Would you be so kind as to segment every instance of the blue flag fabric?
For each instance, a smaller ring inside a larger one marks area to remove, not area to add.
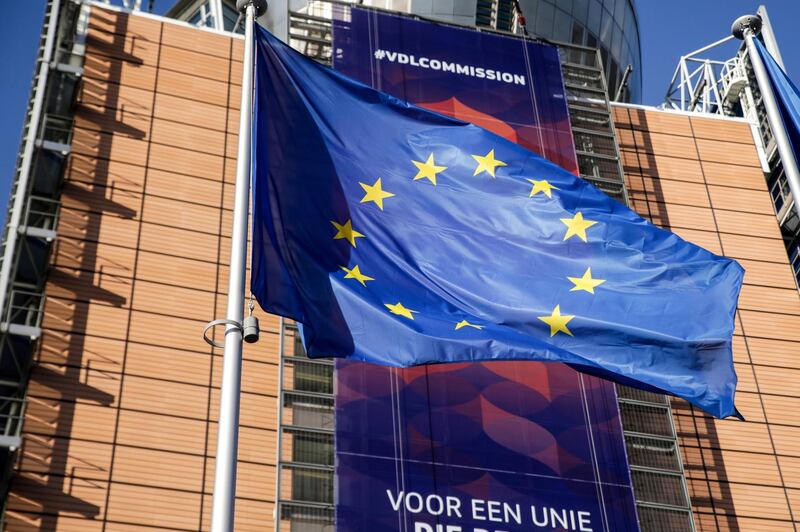
[[[734,414],[735,377],[731,348],[734,314],[743,271],[735,261],[719,257],[651,224],[583,180],[519,146],[481,128],[419,108],[347,78],[299,54],[259,27],[256,33],[256,93],[254,139],[252,290],[264,310],[298,320],[309,357],[331,356],[401,367],[430,363],[499,360],[559,361],[582,371],[645,389],[677,395],[720,418]]]
[[[796,154],[800,148],[800,92],[773,57],[766,49],[759,39],[754,38],[755,45],[767,71],[779,107],[780,113],[792,145],[793,151]]]

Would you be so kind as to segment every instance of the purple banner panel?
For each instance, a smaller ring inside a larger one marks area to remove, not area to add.
[[[635,532],[639,531],[614,385],[555,363],[505,362],[453,364],[397,369],[339,360],[336,365],[336,529],[340,532],[515,532],[550,531]],[[345,74],[401,98],[448,115],[477,124],[525,146],[572,171],[578,172],[557,48],[512,37],[421,21],[359,8],[335,8],[333,67]]]

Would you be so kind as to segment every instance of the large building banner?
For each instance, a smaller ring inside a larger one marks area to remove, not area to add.
[[[336,368],[336,529],[340,532],[426,532],[639,531],[614,385],[555,363],[501,362],[438,365],[407,369],[397,369],[338,360]],[[501,35],[431,23],[358,8],[341,8],[334,16],[333,68],[397,97],[479,125],[512,140],[577,173],[577,167],[557,48]]]

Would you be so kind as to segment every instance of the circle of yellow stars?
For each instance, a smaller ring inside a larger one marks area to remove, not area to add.
[[[597,221],[585,219],[582,212],[578,211],[570,218],[559,219],[566,227],[563,242],[575,237],[584,242],[588,242],[587,230],[596,225]],[[384,200],[392,198],[395,194],[383,188],[382,178],[378,178],[372,183],[358,182],[365,194],[360,200],[361,204],[372,204],[380,210],[384,211]],[[417,171],[413,177],[413,181],[425,180],[433,186],[437,186],[437,175],[446,170],[447,166],[436,164],[434,152],[429,154],[425,161],[411,160]],[[574,336],[568,325],[575,315],[563,314],[558,303],[549,315],[536,318],[549,326],[551,338],[559,333]],[[485,173],[495,179],[497,168],[508,165],[496,157],[494,149],[490,149],[485,155],[471,154],[476,164],[473,177]],[[582,291],[594,295],[595,289],[607,281],[593,277],[591,268],[587,267],[580,277],[569,276],[565,278],[573,284],[570,292]],[[358,239],[367,237],[353,228],[351,218],[341,223],[334,220],[329,221],[335,229],[334,240],[345,239],[355,249]],[[532,185],[528,197],[533,198],[540,194],[550,199],[558,188],[545,179],[525,179]],[[361,271],[360,265],[356,264],[351,267],[339,266],[344,273],[344,279],[352,279],[366,287],[368,282],[376,280]],[[414,315],[420,312],[406,307],[398,300],[396,303],[383,303],[389,313],[414,321]],[[472,323],[467,320],[461,320],[455,324],[454,330],[458,331],[467,328],[478,330],[484,329],[483,325]]]

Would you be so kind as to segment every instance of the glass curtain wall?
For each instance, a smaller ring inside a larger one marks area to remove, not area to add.
[[[627,65],[633,65],[633,70],[629,83],[629,101],[638,101],[641,93],[641,58],[638,21],[633,0],[521,0],[521,5],[528,21],[529,30],[542,37],[599,48],[605,66],[610,95],[614,95]]]
[[[600,49],[610,94],[613,99],[622,80],[625,69],[630,64],[633,69],[628,84],[628,89],[622,96],[622,101],[639,102],[641,95],[641,57],[638,20],[633,0],[519,0],[526,19],[529,32],[542,38],[571,43]],[[513,27],[513,16],[508,16],[509,10],[514,8],[511,0],[478,0],[476,22],[480,26],[489,26],[499,30],[511,31]]]

